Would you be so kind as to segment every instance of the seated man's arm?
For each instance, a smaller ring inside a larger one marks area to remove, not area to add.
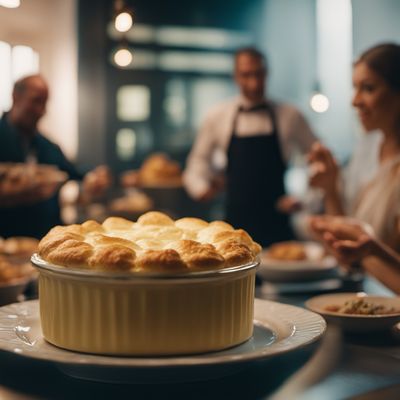
[[[54,159],[54,164],[61,170],[67,173],[69,177],[69,179],[76,180],[82,180],[84,176],[83,174],[79,172],[72,162],[67,159],[61,149],[58,145],[54,145],[53,155]]]

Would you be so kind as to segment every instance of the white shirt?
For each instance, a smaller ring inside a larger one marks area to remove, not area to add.
[[[400,252],[400,238],[397,225],[398,218],[400,214],[400,155],[380,163],[380,152],[383,139],[383,134],[379,132],[367,133],[359,142],[350,164],[344,176],[344,197],[347,214],[352,216],[371,225],[377,236],[387,244]]]
[[[227,162],[226,152],[229,145],[233,129],[234,120],[237,114],[236,135],[242,137],[272,133],[272,122],[268,113],[263,110],[237,113],[240,107],[249,108],[250,103],[240,96],[222,103],[211,109],[204,120],[187,161],[186,169],[184,173],[184,183],[187,190],[194,199],[198,198],[207,191],[214,176],[225,169]],[[297,149],[303,154],[309,151],[312,144],[316,139],[302,114],[293,106],[281,103],[271,102],[275,109],[279,135],[279,139],[284,159],[288,162],[295,154]]]

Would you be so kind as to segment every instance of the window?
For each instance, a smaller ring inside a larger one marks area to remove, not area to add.
[[[8,43],[0,41],[0,115],[4,112],[10,109],[12,102],[12,88],[15,81],[25,76],[37,73],[39,72],[39,55],[31,48],[27,46],[15,46],[13,47]]]
[[[0,97],[0,114],[8,110],[11,106],[12,79],[11,78],[11,47],[8,43],[0,42]]]
[[[150,115],[150,92],[148,87],[141,85],[127,85],[119,88],[117,95],[117,115],[120,120],[125,121],[144,121],[148,119]]]

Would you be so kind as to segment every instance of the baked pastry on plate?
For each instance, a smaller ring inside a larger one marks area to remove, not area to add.
[[[53,344],[73,350],[107,354],[139,355],[184,354],[218,350],[236,345],[252,336],[255,268],[258,263],[258,255],[261,249],[244,230],[236,229],[222,221],[207,222],[196,218],[183,218],[175,221],[161,212],[148,212],[133,222],[119,217],[110,217],[100,224],[90,220],[82,224],[54,228],[40,241],[38,254],[32,260],[39,270],[41,318],[44,337]]]

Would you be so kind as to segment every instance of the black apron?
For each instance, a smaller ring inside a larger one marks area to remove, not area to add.
[[[275,112],[271,107],[266,106],[265,111],[270,114],[273,129],[271,134],[267,133],[248,137],[237,137],[236,132],[236,123],[239,111],[234,118],[232,134],[227,154],[227,176],[226,219],[236,228],[243,228],[251,235],[253,239],[263,246],[268,246],[275,242],[293,239],[294,235],[291,228],[288,215],[280,213],[276,208],[276,204],[279,198],[285,194],[284,185],[284,175],[286,168],[280,147]]]

